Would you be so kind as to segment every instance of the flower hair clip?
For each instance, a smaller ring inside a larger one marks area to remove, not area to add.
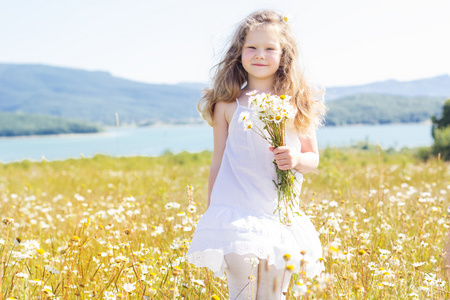
[[[291,25],[292,19],[293,18],[289,15],[284,15],[283,18],[284,23],[287,25]]]

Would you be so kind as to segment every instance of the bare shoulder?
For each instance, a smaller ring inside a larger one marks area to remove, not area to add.
[[[221,120],[225,120],[228,124],[230,123],[234,113],[237,108],[237,103],[235,102],[227,102],[221,101],[217,103],[216,104],[214,110],[214,121],[220,122]]]

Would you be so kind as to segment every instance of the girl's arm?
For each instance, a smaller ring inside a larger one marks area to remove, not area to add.
[[[210,168],[208,184],[208,200],[207,207],[209,207],[211,194],[216,178],[220,168],[228,134],[228,123],[225,117],[225,113],[227,105],[227,103],[223,102],[219,102],[215,104],[213,120],[214,122],[213,127],[214,147],[211,165]]]
[[[274,157],[277,163],[278,167],[282,170],[294,169],[302,173],[307,173],[316,170],[318,166],[319,162],[319,154],[315,130],[307,136],[303,136],[299,137],[301,144],[301,152],[297,152],[288,146],[280,146],[275,149],[271,148],[270,150],[273,151]]]
[[[293,168],[302,173],[307,173],[312,171],[314,172],[317,168],[319,164],[319,153],[316,135],[315,129],[306,137],[300,137],[301,147],[301,152],[298,158],[297,163]]]

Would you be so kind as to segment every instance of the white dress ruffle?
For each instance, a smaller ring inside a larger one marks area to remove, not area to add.
[[[273,154],[268,149],[270,145],[261,137],[252,131],[245,131],[237,121],[240,112],[249,108],[238,105],[229,126],[228,136],[221,166],[212,191],[210,206],[197,224],[192,242],[187,253],[187,260],[199,267],[207,267],[214,272],[215,276],[222,277],[227,266],[223,255],[229,253],[246,254],[250,253],[261,259],[266,259],[277,268],[283,268],[287,265],[283,257],[287,253],[292,257],[287,263],[294,266],[294,272],[305,271],[308,277],[313,277],[320,274],[324,269],[323,263],[318,259],[322,257],[322,249],[318,234],[309,218],[299,211],[297,216],[291,217],[291,225],[285,225],[281,223],[278,213],[273,214],[277,206],[277,194],[273,180],[277,180],[273,160]],[[286,134],[286,144],[299,152],[301,149],[300,141],[296,133],[292,128],[288,128]],[[297,173],[297,190],[301,189],[302,174]]]

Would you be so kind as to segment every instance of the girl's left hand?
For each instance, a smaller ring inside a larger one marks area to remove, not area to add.
[[[299,154],[291,148],[287,146],[280,146],[276,148],[270,147],[269,146],[269,150],[273,152],[275,161],[276,161],[277,165],[280,170],[287,170],[295,168],[299,162]]]

